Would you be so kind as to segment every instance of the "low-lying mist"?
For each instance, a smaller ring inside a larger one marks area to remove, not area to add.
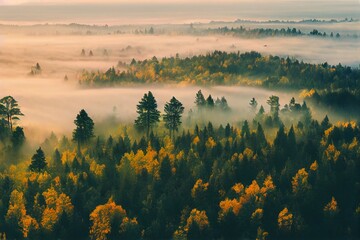
[[[147,91],[152,91],[158,103],[159,110],[163,112],[164,104],[174,96],[185,105],[185,112],[183,120],[184,124],[187,118],[187,114],[190,109],[197,111],[194,101],[196,93],[200,88],[206,98],[210,93],[214,99],[224,96],[227,100],[231,110],[229,113],[216,112],[208,114],[202,122],[212,121],[215,124],[221,124],[241,122],[245,119],[252,120],[255,115],[251,110],[249,106],[249,102],[252,97],[255,97],[259,103],[258,108],[263,105],[266,111],[270,110],[265,101],[272,95],[276,95],[280,97],[280,103],[282,106],[288,102],[293,95],[299,102],[303,101],[298,97],[298,92],[287,93],[247,87],[232,86],[228,87],[223,86],[206,88],[195,86],[172,86],[174,85],[152,86],[148,85],[135,87],[84,89],[78,87],[77,85],[65,83],[61,80],[48,78],[18,78],[16,79],[0,79],[1,87],[1,93],[5,95],[10,94],[19,102],[21,109],[25,116],[21,118],[20,124],[25,127],[27,137],[37,141],[41,141],[51,133],[70,135],[75,126],[73,122],[76,116],[81,109],[85,109],[94,120],[95,124],[103,122],[112,117],[115,125],[110,128],[116,128],[116,123],[132,123],[136,117],[136,106],[140,100]],[[313,107],[312,111],[314,118],[321,120],[327,113]],[[333,121],[336,116],[329,114]]]
[[[202,37],[186,36],[128,35],[82,36],[22,36],[9,34],[0,36],[0,96],[12,95],[18,101],[25,115],[21,121],[21,125],[25,126],[27,136],[41,140],[52,131],[56,133],[70,133],[74,126],[73,121],[80,109],[86,109],[90,115],[96,121],[100,121],[110,116],[114,116],[120,121],[133,121],[136,116],[136,105],[146,91],[151,90],[158,101],[160,110],[163,110],[164,103],[174,96],[184,103],[186,108],[185,112],[194,107],[194,99],[199,87],[181,86],[151,86],[103,89],[81,89],[78,84],[77,75],[82,69],[105,70],[112,66],[116,66],[118,61],[130,62],[132,58],[139,59],[168,56],[173,56],[178,53],[183,57],[206,53],[214,50],[233,51],[248,51],[255,50],[262,53],[294,57],[311,62],[321,62],[326,61],[332,64],[354,64],[359,62],[357,50],[360,43],[349,39],[340,41],[309,38],[277,38],[255,39],[248,40],[222,36],[212,36]],[[221,123],[239,121],[243,118],[250,117],[248,103],[252,97],[257,98],[258,102],[266,107],[266,99],[273,94],[280,96],[281,105],[289,102],[291,96],[297,97],[298,93],[283,93],[251,88],[237,87],[215,87],[206,89],[202,89],[205,96],[210,94],[215,98],[225,96],[234,114],[219,117]],[[41,75],[29,76],[30,69],[38,62],[42,69]],[[85,56],[81,56],[81,49],[85,49]],[[63,80],[67,74],[69,81]],[[89,56],[91,50],[94,56]],[[319,119],[324,116],[319,113]],[[103,54],[106,48],[107,54]]]

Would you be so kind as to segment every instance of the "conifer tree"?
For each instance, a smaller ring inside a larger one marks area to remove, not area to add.
[[[35,154],[32,156],[32,160],[30,165],[29,167],[30,171],[36,172],[40,172],[44,170],[46,168],[47,164],[43,150],[42,150],[40,146],[39,149],[37,149]]]
[[[150,130],[152,126],[153,126],[158,122],[159,122],[160,115],[160,111],[158,111],[157,107],[157,103],[151,91],[150,91],[146,94],[145,94],[137,106],[137,112],[139,115],[135,121],[135,125],[138,130],[146,130],[146,135],[148,139],[150,131]]]
[[[4,116],[7,122],[9,130],[12,131],[13,127],[13,122],[17,120],[19,120],[19,116],[24,116],[24,115],[21,111],[16,100],[11,96],[7,96],[0,99],[0,115]]]
[[[203,94],[202,93],[200,89],[196,94],[195,101],[195,103],[199,110],[206,106],[206,101]]]
[[[165,110],[164,119],[166,128],[169,129],[170,133],[170,137],[174,136],[175,131],[178,131],[178,127],[182,124],[181,119],[184,109],[183,104],[174,97],[171,98],[170,102],[165,103],[164,112]]]
[[[76,128],[73,132],[73,141],[76,141],[78,144],[78,146],[89,141],[94,135],[93,131],[94,129],[94,122],[88,115],[87,113],[83,108],[79,113],[74,121],[74,122],[77,127]]]

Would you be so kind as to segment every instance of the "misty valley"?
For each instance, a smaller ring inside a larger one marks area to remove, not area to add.
[[[360,75],[359,62],[360,36],[359,19],[345,12],[333,17],[323,18],[306,14],[301,18],[237,19],[229,20],[223,16],[232,2],[227,2],[223,12],[210,20],[194,20],[193,12],[172,17],[165,14],[166,20],[150,14],[134,19],[123,12],[126,22],[109,9],[110,5],[85,1],[74,1],[86,5],[60,5],[56,18],[50,16],[58,2],[41,3],[29,0],[14,5],[0,4],[0,98],[0,239],[308,239],[360,239]],[[46,9],[36,17],[27,12],[21,17],[12,10]],[[91,20],[84,16],[97,12],[93,8],[97,3],[100,15]],[[215,11],[216,2],[208,6],[210,13]],[[60,9],[73,9],[73,13],[61,13]],[[190,2],[179,7],[186,12]],[[102,15],[105,8],[109,13],[109,19]],[[76,12],[81,14],[73,19],[69,17]]]

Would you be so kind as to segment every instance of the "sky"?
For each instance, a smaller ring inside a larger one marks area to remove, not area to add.
[[[168,4],[171,3],[225,3],[223,2],[231,3],[235,3],[246,2],[250,3],[265,2],[269,3],[270,2],[292,2],[290,1],[297,2],[293,0],[220,0],[222,1],[216,0],[159,0],[150,0],[152,1],[146,0],[73,0],[68,2],[60,0],[0,0],[0,5],[8,5],[31,4],[83,4],[90,3],[94,4],[115,3],[164,3]],[[340,1],[328,0],[300,0],[303,2],[338,2]],[[356,3],[360,4],[360,0],[342,0],[339,2],[349,2]]]
[[[349,18],[360,19],[360,0],[248,0],[73,0],[69,1],[59,0],[0,0],[0,24],[26,24],[49,23],[71,23],[73,22],[87,24],[107,24],[111,25],[118,24],[178,23],[221,21],[233,21],[237,19],[258,20],[295,20],[310,19],[314,18],[319,19],[340,19]]]
[[[154,0],[150,1],[142,0],[74,0],[69,3],[65,3],[66,4],[85,4],[89,3],[93,4],[114,3],[148,3],[152,2],[163,3],[168,3],[172,2],[174,3],[189,2],[187,3],[194,2],[204,3],[209,2],[218,2],[215,0],[195,0],[197,1],[189,0],[184,0],[180,1],[174,0],[167,1],[161,0]],[[31,4],[64,4],[64,3],[64,1],[56,0],[0,0],[0,3],[7,5]],[[222,2],[236,2],[233,0],[222,0]]]

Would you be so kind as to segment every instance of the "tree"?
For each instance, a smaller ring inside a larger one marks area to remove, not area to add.
[[[76,128],[73,132],[73,141],[77,141],[79,146],[84,143],[87,143],[94,135],[93,131],[94,129],[94,123],[93,121],[88,115],[84,109],[82,109],[79,113],[74,121],[75,125],[77,126]]]
[[[210,94],[206,100],[206,105],[209,109],[213,109],[215,105],[214,101],[211,95]]]
[[[110,198],[108,202],[103,205],[99,205],[91,212],[90,216],[90,220],[92,223],[90,230],[90,239],[99,239],[104,240],[113,238],[114,239],[119,238],[120,225],[126,216],[126,211],[120,205],[116,205],[114,201]]]
[[[136,128],[140,130],[145,129],[147,138],[149,137],[150,130],[152,126],[159,122],[160,115],[160,111],[157,110],[157,103],[151,91],[149,91],[147,95],[146,92],[143,97],[137,106],[137,112],[139,115],[135,121],[135,124]]]
[[[184,109],[183,104],[174,97],[170,100],[171,101],[166,103],[164,109],[165,113],[164,116],[165,126],[170,132],[170,138],[173,136],[175,131],[178,131],[178,127],[182,124],[181,119]]]
[[[226,111],[230,110],[230,109],[227,102],[226,98],[223,96],[220,101],[220,102],[219,106],[221,110]]]
[[[43,150],[42,150],[40,146],[39,149],[37,149],[35,154],[32,156],[32,160],[30,165],[29,167],[30,171],[36,172],[40,172],[44,170],[46,168],[47,164]]]
[[[252,111],[255,112],[257,107],[258,103],[254,97],[251,99],[249,104]]]
[[[310,109],[308,108],[305,101],[304,100],[302,107],[301,105],[302,114],[303,112],[302,118],[302,122],[306,125],[304,126],[309,126],[312,120],[312,117]]]
[[[279,97],[277,96],[272,95],[272,97],[271,95],[267,101],[267,103],[270,107],[270,111],[273,115],[274,116],[278,115],[279,108],[280,106],[279,101]]]
[[[19,116],[24,116],[24,114],[23,114],[18,106],[18,102],[11,96],[7,96],[1,99],[0,100],[0,115],[4,116],[7,122],[9,130],[12,131],[14,121],[19,120]]]
[[[196,94],[195,101],[195,103],[198,108],[199,109],[204,108],[202,107],[206,106],[206,101],[203,94],[202,93],[200,89]]]
[[[25,141],[25,135],[23,131],[23,128],[19,127],[16,127],[15,131],[13,131],[11,140],[14,148],[17,149],[18,149],[22,146]]]

